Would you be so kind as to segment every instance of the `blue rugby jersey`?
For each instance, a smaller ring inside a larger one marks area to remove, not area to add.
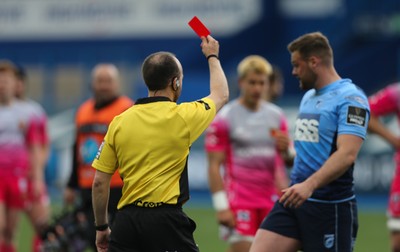
[[[341,79],[330,84],[319,90],[312,89],[305,94],[301,102],[295,129],[295,147],[297,155],[294,162],[294,166],[291,175],[291,183],[294,184],[303,182],[323,165],[330,155],[336,151],[336,142],[338,135],[345,134],[349,134],[358,136],[364,139],[366,135],[369,117],[369,106],[367,98],[363,91],[356,86],[348,79]],[[354,163],[342,176],[324,187],[315,190],[313,194],[309,200],[319,201],[336,202],[345,201],[354,198],[353,185],[353,175]]]

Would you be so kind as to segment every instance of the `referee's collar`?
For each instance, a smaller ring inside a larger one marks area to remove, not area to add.
[[[141,104],[145,104],[154,102],[158,102],[167,101],[172,102],[168,97],[160,96],[156,96],[154,97],[147,97],[138,99],[135,103],[135,105]]]

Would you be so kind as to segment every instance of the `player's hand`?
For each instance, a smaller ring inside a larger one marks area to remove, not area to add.
[[[305,182],[297,184],[283,190],[282,191],[282,195],[279,200],[279,202],[284,204],[284,207],[298,208],[299,207],[312,195],[313,191],[312,187],[310,186]]]
[[[289,151],[288,150],[290,143],[290,139],[287,133],[284,132],[280,130],[275,130],[274,133],[273,137],[274,137],[276,142],[276,146],[277,150],[281,153],[285,153]]]
[[[217,214],[217,219],[219,224],[226,226],[230,228],[231,228],[235,227],[236,223],[234,212],[229,209],[226,210],[218,211]]]
[[[75,202],[76,197],[76,193],[74,189],[66,187],[64,191],[64,203],[66,203],[68,205],[73,205]]]
[[[106,252],[108,251],[110,232],[111,234],[111,230],[109,228],[103,231],[96,231],[96,243],[97,251],[100,252]]]
[[[207,37],[201,37],[202,42],[201,45],[202,51],[203,53],[206,57],[213,54],[218,56],[219,54],[219,42],[212,37],[213,36],[208,35]]]

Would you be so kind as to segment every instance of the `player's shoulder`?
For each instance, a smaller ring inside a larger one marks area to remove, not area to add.
[[[365,96],[365,94],[363,90],[357,85],[354,83],[353,83],[351,79],[343,79],[340,81],[342,85],[338,86],[338,89],[339,93],[344,95],[350,93],[361,94],[359,95]]]
[[[25,111],[25,112],[30,114],[33,116],[44,116],[45,114],[44,108],[37,102],[33,100],[29,99],[27,100],[17,100],[15,103],[18,108]]]
[[[25,112],[25,115],[29,110],[28,105],[27,103],[20,100],[16,100],[10,105],[12,106],[5,107],[6,110],[15,111],[19,113]]]
[[[111,120],[109,124],[109,130],[110,132],[114,131],[118,128],[123,127],[127,127],[122,125],[128,125],[132,123],[132,114],[138,113],[137,112],[134,108],[134,106],[131,106],[131,107],[114,116]]]
[[[230,101],[222,107],[220,111],[218,112],[217,117],[221,119],[226,118],[227,118],[232,114],[234,114],[237,109],[239,109],[241,105],[240,104],[238,100],[239,99],[235,99],[231,101]]]
[[[345,85],[342,85],[340,89],[340,98],[345,102],[358,103],[365,106],[369,106],[368,103],[368,98],[364,91],[358,86],[355,84],[349,79],[343,79]]]
[[[46,114],[45,113],[45,111],[42,105],[36,101],[31,99],[30,99],[25,102],[31,107],[34,112],[40,115]]]
[[[280,115],[284,114],[283,109],[277,105],[273,103],[267,101],[263,101],[261,104],[261,109],[267,113],[269,114],[273,114]]]
[[[399,97],[400,97],[400,82],[396,82],[398,83],[393,83],[388,85],[385,89],[385,90],[391,94],[395,95]]]
[[[208,110],[212,107],[210,106],[215,106],[215,103],[211,98],[207,97],[203,97],[203,98],[188,102],[184,102],[177,105],[180,106],[186,104],[190,106],[195,105],[203,104],[206,109]]]
[[[20,119],[25,120],[29,120],[33,118],[35,114],[33,112],[32,106],[31,106],[25,101],[17,100],[13,102],[12,105],[7,108],[8,109],[17,117]]]
[[[191,120],[198,120],[194,117],[201,116],[197,119],[200,119],[200,117],[204,117],[215,116],[215,104],[212,99],[210,99],[206,97],[200,99],[192,101],[184,102],[178,104],[174,102],[170,102],[166,107],[167,111],[172,111],[177,114],[183,118],[191,118]]]

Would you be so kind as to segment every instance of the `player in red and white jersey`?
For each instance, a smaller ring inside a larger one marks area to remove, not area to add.
[[[277,164],[277,160],[282,157],[289,163],[293,161],[289,151],[289,143],[287,122],[282,110],[277,106],[262,99],[262,95],[272,69],[268,61],[262,57],[254,55],[245,58],[238,66],[239,84],[241,93],[239,98],[232,101],[222,108],[207,131],[205,144],[209,162],[209,182],[218,221],[221,226],[221,235],[230,245],[230,251],[248,251],[259,225],[271,209],[274,203],[278,198],[278,192],[276,184],[280,184],[283,188],[287,187],[287,178],[282,166]],[[224,169],[223,176],[219,172],[222,165]]]
[[[369,97],[371,116],[368,129],[372,132],[379,135],[393,146],[396,150],[395,159],[395,173],[391,185],[388,209],[388,219],[387,226],[391,233],[391,243],[392,251],[400,251],[400,137],[395,135],[379,121],[379,117],[390,115],[396,115],[400,123],[400,83],[396,83],[387,86],[373,95]]]
[[[49,150],[49,139],[47,125],[47,116],[42,106],[35,101],[28,98],[26,94],[27,92],[27,78],[25,70],[21,66],[17,66],[17,83],[15,92],[15,96],[17,99],[17,103],[25,113],[34,118],[38,131],[38,139],[41,149],[40,159],[38,165],[41,169],[36,176],[39,179],[33,180],[33,176],[29,176],[27,182],[28,193],[27,196],[27,200],[25,204],[25,211],[36,233],[33,242],[33,252],[40,252],[41,243],[41,239],[40,237],[44,230],[47,228],[50,216],[50,200],[47,191],[44,176],[44,169],[48,160]]]
[[[5,252],[9,252],[16,251],[14,241],[16,228],[18,221],[19,212],[24,209],[28,188],[27,181],[29,176],[34,181],[38,181],[40,169],[39,165],[40,155],[40,136],[38,126],[38,122],[35,117],[28,113],[19,105],[14,96],[17,82],[17,74],[15,66],[10,62],[1,60],[0,65],[0,251]]]

